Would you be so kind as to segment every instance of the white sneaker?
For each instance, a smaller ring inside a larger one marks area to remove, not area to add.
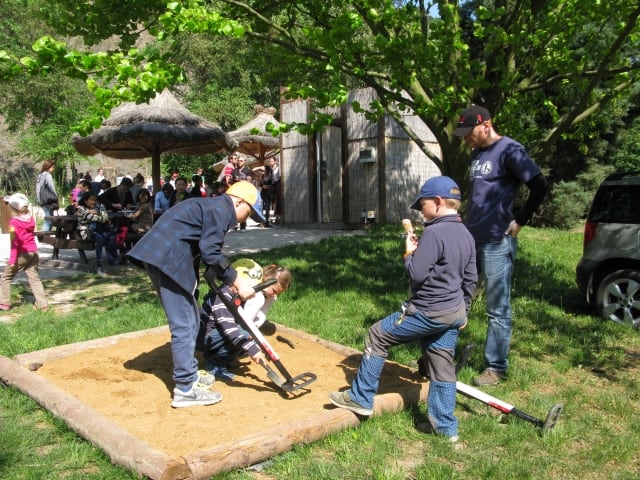
[[[198,378],[196,382],[197,383],[207,388],[211,387],[214,384],[215,380],[215,375],[211,374],[205,370],[199,370],[198,373]]]
[[[107,276],[105,271],[104,271],[103,267],[99,266],[101,267],[97,267],[96,274],[100,277],[105,277]]]
[[[177,388],[174,388],[174,397],[171,406],[175,408],[212,405],[221,401],[222,397],[221,393],[209,391],[197,384],[194,384],[188,392],[184,392]]]

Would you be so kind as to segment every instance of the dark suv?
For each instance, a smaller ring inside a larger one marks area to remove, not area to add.
[[[609,175],[598,188],[590,209],[584,231],[583,255],[576,269],[576,280],[579,288],[585,294],[589,304],[597,308],[599,313],[603,318],[613,320],[637,329],[640,325],[640,172],[620,172]]]

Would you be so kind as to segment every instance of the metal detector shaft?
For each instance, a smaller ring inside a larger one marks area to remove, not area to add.
[[[239,310],[239,306],[234,303],[234,299],[229,299],[214,285],[210,286],[217,294],[239,325],[249,332],[252,337],[261,349],[273,363],[285,378],[284,380],[279,377],[276,372],[267,365],[262,363],[263,367],[267,370],[269,378],[279,387],[287,392],[291,392],[299,389],[311,383],[317,379],[316,375],[309,372],[292,377],[281,362],[279,357],[276,352],[253,322],[246,321]],[[256,292],[276,283],[277,279],[270,279],[253,287]]]
[[[545,420],[539,419],[529,414],[517,409],[515,406],[501,400],[471,386],[458,381],[456,384],[457,391],[469,397],[480,401],[506,414],[513,415],[521,419],[529,422],[542,429],[543,433],[545,433],[554,427],[559,417],[563,407],[561,403],[555,404],[549,411]]]

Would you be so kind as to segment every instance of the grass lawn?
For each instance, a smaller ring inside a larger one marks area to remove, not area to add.
[[[260,473],[250,470],[234,471],[216,477],[224,479],[576,479],[640,479],[640,456],[636,453],[640,431],[640,333],[592,315],[575,286],[574,269],[582,251],[582,233],[526,228],[521,233],[513,290],[514,329],[508,382],[486,391],[536,417],[543,418],[554,403],[565,403],[559,425],[544,438],[533,424],[503,415],[477,401],[458,396],[461,441],[455,448],[443,439],[418,432],[413,425],[426,420],[426,405],[369,419],[358,426],[309,445],[302,445],[265,463]],[[362,236],[334,237],[312,245],[300,245],[252,255],[261,264],[277,261],[293,271],[293,286],[274,306],[270,319],[360,350],[368,327],[398,308],[408,289],[402,262],[403,245],[398,226],[375,226]],[[0,354],[8,357],[48,347],[164,325],[164,315],[143,272],[132,272],[121,285],[113,286],[112,280],[83,275],[44,283],[48,293],[72,291],[67,307],[42,314],[26,304],[11,311],[11,322],[5,323],[6,313],[0,319]],[[4,480],[29,479],[136,479],[134,474],[111,464],[108,458],[27,397],[10,387],[0,388],[0,477]],[[479,346],[458,378],[467,384],[482,367],[482,347],[486,330],[483,295],[473,305],[469,324],[460,337],[460,347],[473,342]],[[390,358],[405,364],[417,357],[416,345],[393,349]],[[14,305],[26,291],[13,286]]]

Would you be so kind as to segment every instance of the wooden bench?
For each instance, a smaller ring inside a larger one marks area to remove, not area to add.
[[[42,243],[46,243],[53,246],[52,260],[58,260],[60,250],[67,249],[74,249],[78,250],[79,255],[84,265],[89,263],[85,253],[86,250],[95,250],[95,244],[93,240],[83,240],[77,228],[77,217],[72,215],[56,216],[46,217],[51,223],[54,230],[45,232],[40,231],[34,233]]]

